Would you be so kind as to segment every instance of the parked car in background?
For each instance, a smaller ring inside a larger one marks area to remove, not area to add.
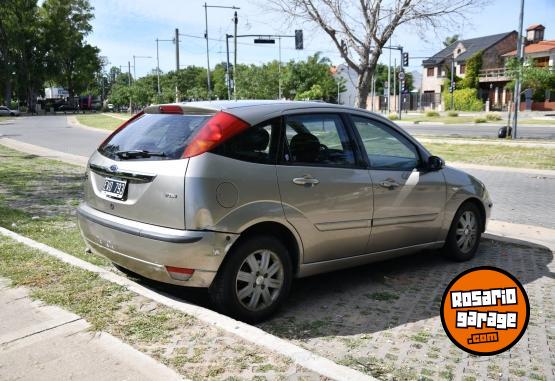
[[[483,183],[465,172],[448,167],[402,129],[384,117],[360,109],[314,102],[256,101],[222,102],[196,102],[148,107],[127,121],[103,142],[89,160],[86,174],[84,202],[78,208],[79,225],[88,247],[94,252],[108,257],[117,267],[161,282],[194,287],[207,287],[213,303],[220,311],[245,321],[258,321],[271,315],[286,299],[293,279],[391,258],[425,249],[440,249],[450,258],[459,261],[471,259],[476,252],[493,204]]]
[[[20,116],[20,111],[11,109],[5,106],[0,106],[0,116]]]

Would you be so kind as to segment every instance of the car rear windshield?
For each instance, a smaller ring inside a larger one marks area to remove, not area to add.
[[[98,149],[101,154],[114,160],[152,160],[177,159],[181,158],[190,137],[212,116],[210,115],[152,114],[145,114],[135,120],[115,134]]]

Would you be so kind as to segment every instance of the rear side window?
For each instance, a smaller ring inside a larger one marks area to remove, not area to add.
[[[280,119],[276,118],[264,122],[252,127],[249,127],[237,135],[227,140],[220,144],[211,151],[212,153],[239,160],[257,163],[270,164],[274,164],[276,159],[277,143],[278,130],[280,125]]]
[[[153,114],[144,114],[117,133],[113,136],[99,148],[99,152],[103,155],[116,160],[124,158],[129,159],[152,160],[175,159],[181,158],[190,138],[212,115]],[[147,153],[139,155],[137,153],[142,151]],[[126,151],[129,155],[125,156]]]

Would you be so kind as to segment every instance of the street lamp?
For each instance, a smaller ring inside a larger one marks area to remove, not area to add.
[[[160,77],[159,58],[159,43],[160,41],[165,42],[176,42],[178,45],[178,41],[176,41],[172,39],[160,39],[156,38],[156,50],[157,70],[157,92],[159,96],[161,94],[160,83]]]
[[[149,56],[139,56],[133,55],[133,64],[134,78],[136,81],[136,58],[139,58],[150,59],[153,57]]]

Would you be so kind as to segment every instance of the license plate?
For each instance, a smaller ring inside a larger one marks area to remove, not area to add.
[[[111,178],[106,178],[104,183],[103,192],[106,196],[119,199],[123,198],[126,189],[127,181],[125,180],[119,180]]]

